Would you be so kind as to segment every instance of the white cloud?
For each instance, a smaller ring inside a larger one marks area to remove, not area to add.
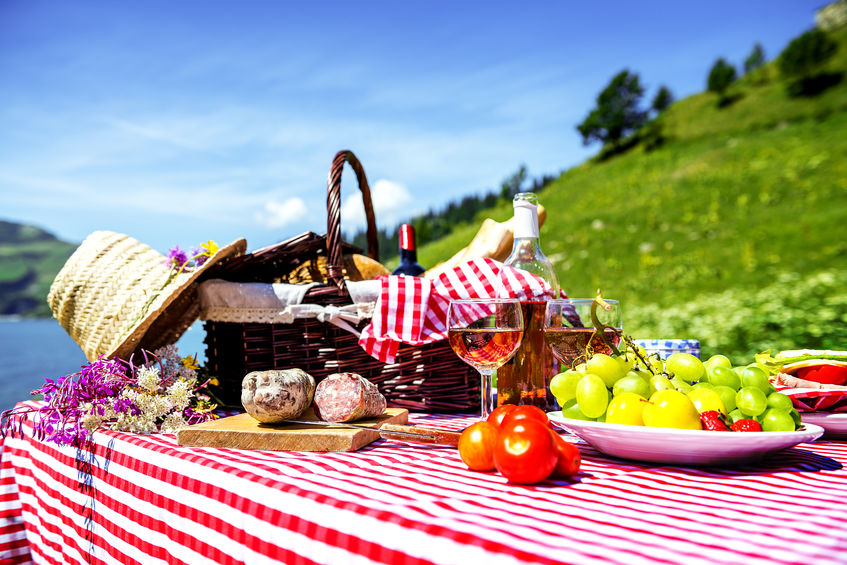
[[[307,208],[305,202],[299,197],[295,196],[284,201],[280,202],[273,200],[266,202],[263,212],[258,212],[255,216],[257,221],[270,228],[280,228],[303,219],[307,212]]]
[[[416,210],[411,206],[414,200],[407,188],[402,184],[382,179],[375,182],[370,188],[371,197],[378,228],[394,227],[399,221],[408,219]],[[344,200],[341,208],[342,230],[347,233],[351,233],[366,227],[365,211],[360,190],[356,190]]]

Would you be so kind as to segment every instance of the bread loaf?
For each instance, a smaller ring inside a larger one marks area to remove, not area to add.
[[[350,254],[342,256],[342,271],[346,280],[354,281],[375,280],[378,276],[390,274],[387,268],[377,261],[361,254]],[[325,255],[319,255],[301,264],[277,282],[284,282],[292,284],[301,284],[314,282],[323,283],[329,283],[326,270],[327,260]]]
[[[469,244],[445,262],[439,264],[425,272],[424,276],[428,278],[435,278],[443,272],[454,268],[461,263],[478,258],[490,258],[501,262],[508,258],[513,245],[513,227],[514,217],[502,223],[486,217],[477,233]],[[539,229],[543,224],[546,218],[546,209],[540,204],[538,210]]]
[[[300,369],[255,371],[246,375],[242,382],[241,402],[244,408],[255,419],[264,423],[275,423],[290,419],[294,419],[302,415],[312,403],[315,390],[315,382],[312,376]]]

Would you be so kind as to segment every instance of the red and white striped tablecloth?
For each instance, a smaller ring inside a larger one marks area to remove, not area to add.
[[[529,486],[510,485],[500,474],[467,471],[456,450],[382,439],[353,453],[278,452],[179,447],[173,435],[106,432],[95,434],[96,448],[92,454],[37,441],[28,434],[4,440],[0,468],[0,563],[175,563],[198,564],[239,563],[456,563],[464,564],[531,563],[847,563],[847,442],[820,441],[783,451],[756,465],[734,468],[691,468],[634,463],[605,457],[580,441],[583,463],[577,477]],[[413,423],[459,430],[475,420],[471,417],[412,415]]]

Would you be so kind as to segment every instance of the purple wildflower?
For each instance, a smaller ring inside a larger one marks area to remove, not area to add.
[[[91,416],[104,417],[111,413],[112,417],[99,423],[102,427],[114,427],[118,420],[113,414],[125,415],[132,418],[142,415],[147,408],[128,398],[122,398],[122,392],[140,389],[136,374],[140,368],[130,362],[102,357],[82,368],[80,372],[64,376],[56,380],[47,379],[42,387],[32,393],[43,395],[44,403],[37,406],[19,405],[3,413],[0,419],[0,435],[23,433],[24,423],[33,415],[32,424],[35,437],[61,444],[80,446],[90,440],[91,432],[83,425]],[[144,355],[144,366],[149,368],[156,363],[160,366],[162,383],[170,383],[179,378],[185,366],[174,347],[163,350],[164,355],[160,359],[156,354]],[[195,397],[193,405],[184,411],[186,418],[191,424],[215,418],[212,410],[216,407],[207,400]],[[197,393],[199,388],[194,382],[192,393]],[[160,422],[167,416],[159,414]]]
[[[165,265],[178,270],[182,268],[187,263],[189,258],[186,252],[182,250],[179,246],[175,246],[169,251]]]

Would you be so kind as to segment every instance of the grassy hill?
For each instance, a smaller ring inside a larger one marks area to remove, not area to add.
[[[637,337],[687,337],[700,339],[705,355],[721,351],[741,361],[757,351],[802,346],[847,349],[847,78],[814,98],[790,98],[774,62],[730,87],[731,105],[718,107],[716,94],[702,93],[674,103],[658,121],[667,140],[657,149],[646,151],[643,145],[604,161],[594,159],[566,172],[539,195],[549,214],[542,232],[542,247],[553,262],[563,288],[572,296],[592,296],[597,288],[623,301],[626,332]],[[418,257],[423,265],[435,265],[469,242],[483,217],[509,218],[512,208],[505,204],[482,213],[470,223],[457,227],[449,237],[420,248]],[[840,47],[827,70],[842,73],[847,69],[847,28],[834,33]]]
[[[0,315],[41,316],[50,316],[50,311],[45,299],[55,276],[77,245],[61,241],[51,234],[34,226],[28,226],[0,220]]]

